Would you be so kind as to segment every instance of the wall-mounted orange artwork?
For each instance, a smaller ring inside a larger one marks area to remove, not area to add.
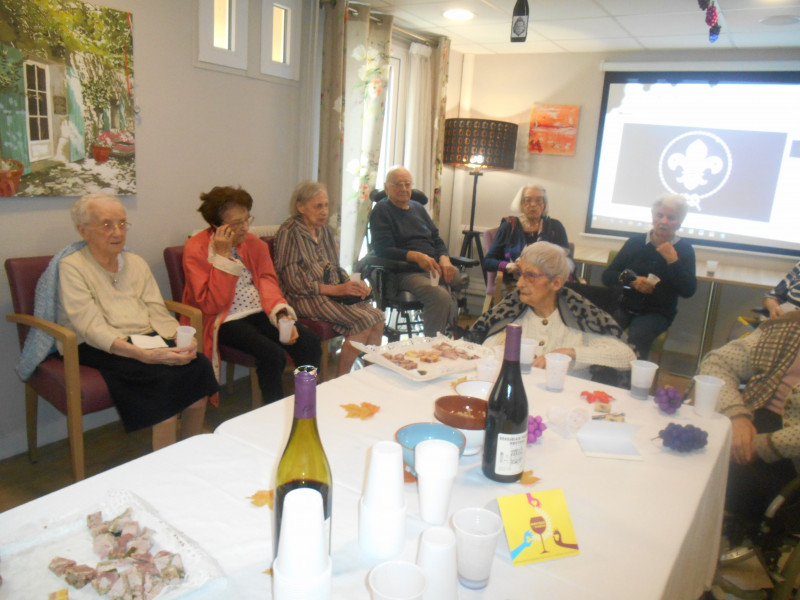
[[[568,155],[574,155],[580,110],[580,106],[558,105],[533,105],[529,134],[528,151],[543,154]]]

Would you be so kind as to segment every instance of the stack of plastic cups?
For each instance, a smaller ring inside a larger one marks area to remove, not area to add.
[[[278,553],[273,563],[273,599],[278,600],[329,600],[331,596],[332,564],[328,551],[324,527],[322,496],[318,491],[310,488],[298,488],[288,493],[284,499]]]
[[[397,556],[402,552],[405,539],[405,525],[407,509],[404,494],[404,485],[402,447],[394,441],[380,441],[373,445],[364,491],[359,503],[359,545],[364,559],[371,564],[388,560]]]
[[[424,570],[427,581],[427,586],[424,593],[423,600],[458,600],[458,582],[456,544],[456,536],[449,527],[435,526],[426,529],[421,535],[417,563]]]

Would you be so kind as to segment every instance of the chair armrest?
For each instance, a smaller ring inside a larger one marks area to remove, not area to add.
[[[402,261],[394,259],[379,257],[372,255],[366,255],[360,262],[364,266],[389,270],[399,272],[414,271],[418,270],[417,264],[406,261]]]
[[[493,302],[495,307],[503,297],[504,293],[504,272],[499,270],[498,270],[496,275],[495,282],[495,286]]]
[[[458,256],[452,257],[451,255],[450,259],[451,263],[457,268],[462,269],[474,267],[480,265],[480,261],[477,259],[470,258]]]
[[[195,336],[197,340],[197,351],[202,353],[202,312],[197,308],[180,302],[164,299],[165,306],[170,311],[185,316],[189,319],[191,326],[195,328],[196,332]]]
[[[12,313],[6,315],[7,321],[20,325],[37,328],[52,336],[64,346],[71,345],[77,347],[77,335],[69,329],[56,323],[35,316],[22,313]]]

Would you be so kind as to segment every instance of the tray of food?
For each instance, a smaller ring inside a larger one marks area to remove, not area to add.
[[[84,510],[54,519],[21,525],[18,530],[0,534],[0,600],[67,598],[71,600],[146,598],[152,600],[172,600],[202,587],[211,581],[222,577],[222,571],[215,561],[196,544],[161,519],[153,508],[128,490],[111,490],[103,500],[88,504]]]
[[[467,371],[475,368],[476,359],[494,356],[493,350],[475,343],[451,339],[440,334],[435,337],[416,337],[391,343],[381,346],[366,345],[356,342],[351,342],[354,347],[365,353],[364,359],[399,373],[415,381],[428,381],[447,375]]]

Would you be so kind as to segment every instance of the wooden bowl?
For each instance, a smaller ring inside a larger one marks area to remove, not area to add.
[[[484,430],[487,408],[486,400],[469,396],[449,395],[438,398],[435,402],[434,415],[436,419],[445,424],[459,429],[476,430]]]

